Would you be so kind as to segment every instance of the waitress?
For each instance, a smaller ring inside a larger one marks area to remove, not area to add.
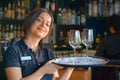
[[[73,71],[73,68],[67,68],[62,76],[59,76],[58,71],[58,70],[64,68],[61,66],[59,66],[53,63],[54,61],[54,54],[52,50],[50,48],[43,46],[42,41],[45,38],[50,34],[53,24],[54,21],[53,16],[49,10],[41,8],[31,13],[26,19],[23,26],[24,28],[24,36],[21,40],[10,46],[9,46],[4,55],[3,59],[5,70],[5,72],[7,76],[7,80],[68,80],[70,77]]]

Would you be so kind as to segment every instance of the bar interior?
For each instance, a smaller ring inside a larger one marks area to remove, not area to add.
[[[54,17],[54,23],[52,31],[50,35],[46,38],[43,41],[44,44],[52,49],[54,52],[56,59],[70,57],[75,55],[76,56],[85,56],[86,54],[86,47],[87,47],[84,43],[81,37],[81,42],[76,48],[75,54],[74,55],[73,49],[71,45],[69,40],[70,38],[70,30],[79,30],[81,36],[82,36],[84,27],[85,28],[89,28],[93,30],[93,39],[88,48],[88,53],[87,55],[91,57],[95,57],[98,48],[101,43],[103,38],[111,36],[110,30],[109,29],[110,25],[108,20],[110,16],[115,15],[116,15],[120,16],[120,0],[0,0],[0,80],[6,80],[5,78],[5,74],[2,61],[4,53],[9,46],[13,44],[24,36],[24,32],[23,31],[24,27],[22,26],[25,18],[33,11],[38,9],[39,8],[46,8],[50,10],[53,13]],[[120,57],[118,58],[111,58],[104,56],[100,55],[99,57],[105,57],[104,58],[109,60],[106,64],[102,65],[94,66],[95,65],[89,66],[83,66],[75,67],[75,69],[72,74],[70,78],[70,80],[120,80]],[[64,69],[60,69],[62,70],[59,70],[60,75],[64,73]],[[118,44],[115,45],[120,45],[120,39]],[[120,52],[120,49],[117,51]],[[117,55],[120,56],[120,53]],[[113,53],[114,55],[114,50]]]

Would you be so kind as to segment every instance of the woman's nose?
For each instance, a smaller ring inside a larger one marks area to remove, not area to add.
[[[46,24],[47,23],[43,22],[41,23],[42,27],[46,27],[45,23]]]

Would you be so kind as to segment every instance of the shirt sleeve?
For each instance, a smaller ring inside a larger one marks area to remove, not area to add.
[[[3,55],[3,60],[4,66],[5,68],[10,67],[20,67],[20,61],[18,52],[16,48],[16,47],[11,46],[9,47],[8,48],[6,51]]]

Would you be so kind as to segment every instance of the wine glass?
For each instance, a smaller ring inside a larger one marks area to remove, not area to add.
[[[88,49],[90,45],[94,42],[93,31],[93,29],[85,28],[83,29],[82,38],[82,42],[86,47],[86,53],[85,53],[88,58]]]
[[[83,29],[82,38],[82,42],[86,47],[86,53],[85,53],[88,58],[88,49],[90,45],[94,42],[93,33],[93,29],[85,28]]]
[[[79,30],[70,30],[69,37],[69,43],[71,47],[72,47],[74,52],[74,57],[76,55],[75,52],[76,52],[76,48],[81,44],[81,39]]]

